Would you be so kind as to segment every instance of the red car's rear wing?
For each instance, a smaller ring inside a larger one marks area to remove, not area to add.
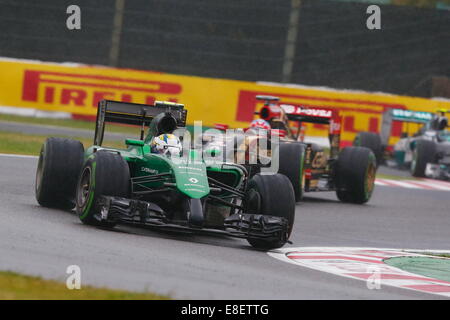
[[[337,117],[337,113],[332,110],[320,108],[307,108],[299,106],[289,105],[283,104],[277,105],[271,104],[273,105],[267,105],[262,108],[259,113],[260,117],[265,120],[269,121],[275,118],[280,118],[284,116],[289,120],[292,121],[306,122],[324,124],[330,124],[333,118]]]
[[[285,115],[289,120],[294,121],[309,122],[314,123],[329,124],[333,116],[333,111],[328,109],[316,108],[306,108],[298,106],[282,104],[278,105],[272,105],[267,105],[262,108],[259,113],[260,117],[265,120],[269,121],[275,118],[279,118]]]
[[[270,100],[266,99],[266,103],[258,113],[261,118],[269,122],[274,119],[287,120],[291,121],[315,123],[320,124],[324,124],[329,126],[330,154],[331,157],[335,157],[339,153],[340,143],[341,125],[342,119],[337,111],[318,107],[306,107],[283,104],[270,103]]]
[[[314,123],[329,124],[333,116],[333,112],[330,110],[318,108],[305,108],[297,106],[289,105],[283,105],[283,104],[279,106],[282,108],[286,114],[289,120],[294,121],[309,122]]]

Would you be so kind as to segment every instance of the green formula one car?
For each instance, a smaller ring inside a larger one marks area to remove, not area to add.
[[[191,233],[220,234],[247,239],[250,244],[259,249],[269,249],[281,247],[287,242],[293,228],[295,212],[295,198],[293,188],[288,178],[281,174],[264,175],[259,173],[250,175],[247,166],[233,163],[207,165],[202,156],[202,150],[183,147],[178,154],[154,152],[155,140],[173,138],[175,130],[185,129],[187,112],[183,105],[166,102],[156,102],[153,106],[102,100],[98,107],[94,145],[85,150],[79,141],[57,138],[48,138],[41,149],[36,176],[36,199],[41,206],[71,209],[75,207],[80,220],[86,224],[110,228],[118,224],[125,224]],[[102,144],[106,121],[141,126],[141,139],[126,139],[124,149],[104,148]],[[169,148],[179,148],[179,145],[164,145]],[[148,126],[148,134],[143,135]]]

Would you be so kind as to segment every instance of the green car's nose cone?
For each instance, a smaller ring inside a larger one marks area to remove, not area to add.
[[[179,158],[175,161],[173,161],[172,169],[174,174],[178,190],[190,198],[199,199],[209,194],[210,190],[206,171],[206,167],[201,158],[199,152],[195,150],[191,150],[188,156],[183,158]]]

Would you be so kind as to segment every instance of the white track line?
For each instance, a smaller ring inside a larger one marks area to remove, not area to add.
[[[412,182],[415,183],[418,185],[423,185],[432,189],[436,189],[441,190],[450,191],[450,185],[448,186],[444,186],[440,184],[433,182],[415,181]]]
[[[430,179],[404,180],[379,179],[376,179],[375,184],[382,186],[399,187],[414,189],[436,190],[443,191],[450,191],[450,183],[442,181],[438,181]]]
[[[424,178],[422,179],[421,180],[421,181],[425,181],[431,183],[440,185],[450,188],[450,182],[443,181],[441,180],[437,180]]]
[[[38,157],[39,156],[26,155],[12,154],[8,154],[0,153],[0,156],[4,157],[8,157],[23,158],[37,159]]]
[[[379,180],[381,179],[376,179],[375,182],[376,185],[386,186],[390,186],[386,183]]]
[[[407,182],[398,180],[380,179],[376,179],[376,181],[378,181],[385,184],[385,185],[397,187],[412,188],[417,189],[421,189],[421,187],[416,185],[410,184]],[[423,190],[423,187],[422,188]]]

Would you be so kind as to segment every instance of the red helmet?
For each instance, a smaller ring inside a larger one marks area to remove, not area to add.
[[[270,124],[265,120],[261,119],[255,119],[257,120],[253,120],[250,125],[250,128],[258,128],[268,130],[272,129],[271,128]]]

